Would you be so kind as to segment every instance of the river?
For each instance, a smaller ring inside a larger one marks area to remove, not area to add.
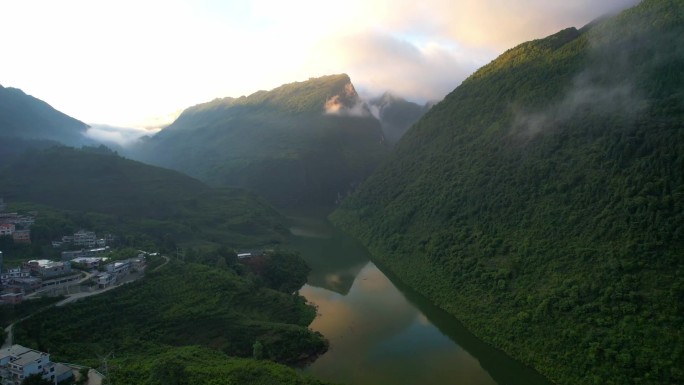
[[[330,350],[305,370],[320,379],[350,385],[377,385],[382,384],[405,385],[444,385],[448,384],[471,385],[552,385],[544,377],[515,361],[503,353],[480,341],[461,326],[457,320],[402,284],[396,278],[386,275],[372,262],[368,253],[358,242],[331,226],[322,213],[290,214],[292,236],[288,246],[298,251],[312,268],[307,283],[299,292],[318,307],[318,315],[311,325],[312,329],[321,332],[330,342]]]

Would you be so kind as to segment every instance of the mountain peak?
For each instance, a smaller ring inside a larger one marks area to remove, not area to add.
[[[51,140],[70,145],[79,145],[87,143],[83,135],[88,126],[84,123],[56,110],[47,103],[28,94],[17,88],[0,86],[0,132],[0,136],[28,139],[38,139]]]

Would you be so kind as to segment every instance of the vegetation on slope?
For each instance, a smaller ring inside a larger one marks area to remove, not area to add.
[[[321,335],[306,328],[315,316],[315,309],[297,294],[285,293],[269,286],[268,278],[253,274],[238,263],[234,253],[225,253],[220,250],[200,255],[197,260],[211,261],[212,266],[191,262],[183,263],[175,259],[156,272],[147,272],[144,279],[64,307],[55,308],[20,323],[15,328],[18,343],[50,352],[55,360],[83,363],[99,367],[98,358],[111,353],[120,360],[120,366],[114,366],[113,378],[155,378],[155,364],[165,363],[167,358],[186,357],[181,366],[189,377],[218,379],[220,374],[234,370],[231,376],[252,376],[263,378],[272,374],[291,379],[281,383],[309,383],[290,370],[271,364],[232,359],[226,356],[248,357],[290,364],[306,362],[327,350],[327,343]],[[305,264],[300,260],[279,268],[290,268],[299,279],[295,284],[301,286],[307,277],[296,273]],[[211,354],[215,357],[203,368],[197,359]],[[183,346],[199,346],[203,348],[173,349]],[[148,366],[147,371],[139,372],[142,366]],[[197,378],[187,383],[199,383]]]
[[[209,349],[194,346],[186,347],[167,348],[153,355],[131,356],[111,359],[111,365],[117,368],[111,374],[112,383],[119,384],[164,385],[241,385],[245,384],[264,385],[323,385],[324,383],[313,378],[301,374],[294,369],[266,361],[231,357]]]
[[[684,114],[684,3],[679,1],[645,0],[639,6],[579,30],[567,29],[545,39],[525,43],[508,51],[470,77],[407,132],[388,161],[332,216],[332,220],[363,240],[375,255],[407,283],[464,322],[476,334],[532,366],[556,382],[565,384],[684,383],[684,320],[682,309],[684,301]]]
[[[67,214],[37,209],[46,215],[39,215],[33,233],[36,240],[50,242],[46,238],[67,235],[81,227],[131,237],[141,233],[160,244],[173,248],[178,244],[206,242],[233,246],[257,246],[281,242],[287,233],[282,217],[263,200],[243,190],[211,188],[199,181],[177,172],[90,150],[77,150],[65,147],[55,147],[42,150],[29,151],[17,158],[2,165],[0,169],[0,195],[10,202],[31,202],[55,208]]]
[[[82,122],[68,116],[56,110],[43,101],[33,97],[16,88],[7,88],[0,86],[0,137],[13,138],[52,140],[71,145],[80,145],[88,142],[83,135],[88,126]]]
[[[381,122],[382,130],[386,140],[392,145],[396,144],[412,125],[420,119],[429,109],[429,104],[422,106],[387,92],[381,96],[368,101],[369,107]]]
[[[361,103],[347,75],[335,75],[284,85],[271,91],[260,91],[247,97],[219,99],[186,109],[175,122],[141,145],[133,155],[137,159],[183,171],[212,185],[244,187],[254,191],[277,205],[331,204],[367,176],[387,153],[379,123]]]

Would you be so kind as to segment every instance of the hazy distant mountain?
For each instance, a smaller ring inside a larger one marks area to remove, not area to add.
[[[284,85],[270,91],[260,91],[246,97],[218,99],[186,109],[176,121],[156,135],[140,144],[133,152],[133,157],[143,161],[179,170],[216,186],[237,186],[250,188],[278,205],[319,204],[332,204],[365,178],[375,168],[388,152],[379,123],[360,99],[347,75],[333,75]]]
[[[381,96],[368,101],[369,108],[380,121],[384,135],[388,142],[393,145],[403,136],[405,132],[429,110],[430,105],[428,104],[422,106],[399,97],[387,92]]]
[[[92,144],[93,142],[83,136],[88,126],[84,123],[60,112],[41,100],[26,94],[18,88],[7,88],[0,86],[0,137],[11,137],[27,139],[50,140],[73,146],[79,146],[85,144]]]
[[[637,7],[579,29],[569,28],[548,37],[516,46],[476,72],[432,109],[403,137],[385,163],[332,216],[333,221],[364,241],[376,258],[416,290],[460,319],[479,336],[535,368],[558,384],[684,384],[684,111],[684,1],[644,0]]]

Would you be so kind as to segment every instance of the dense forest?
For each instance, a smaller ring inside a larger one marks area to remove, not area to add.
[[[17,209],[38,211],[37,223],[32,232],[34,241],[45,243],[83,228],[105,233],[111,233],[134,240],[145,240],[173,250],[178,246],[195,246],[201,244],[221,244],[233,247],[256,246],[280,243],[288,233],[282,216],[265,201],[254,194],[238,189],[214,189],[199,181],[177,172],[125,159],[103,148],[86,148],[79,150],[66,147],[51,147],[44,149],[32,149],[8,159],[0,167],[0,195]]]
[[[558,384],[675,384],[684,382],[684,181],[684,2],[671,0],[646,0],[619,15],[597,21],[581,29],[569,28],[546,38],[520,44],[475,73],[424,116],[399,142],[390,158],[332,216],[333,221],[365,242],[375,257],[415,289],[458,318],[477,335],[534,368]]]
[[[136,159],[181,171],[215,186],[244,187],[256,192],[271,202],[281,206],[293,206],[315,204],[332,204],[371,173],[388,152],[379,123],[361,101],[347,75],[333,75],[284,85],[270,91],[259,91],[249,96],[219,99],[186,109],[175,122],[150,139],[140,144],[130,155]]]
[[[318,383],[287,368],[273,363],[302,364],[327,350],[327,341],[318,333],[310,331],[307,327],[315,316],[315,309],[290,289],[304,285],[308,271],[304,262],[295,254],[277,251],[263,258],[262,268],[257,270],[239,263],[236,254],[224,248],[186,256],[185,261],[173,260],[165,265],[149,262],[161,268],[148,271],[144,278],[111,291],[62,307],[52,308],[15,325],[17,343],[50,352],[54,360],[89,364],[100,368],[100,358],[111,355],[109,370],[114,383],[171,383],[162,376],[180,376],[175,383],[190,384],[211,382],[227,376],[238,383],[240,378],[250,378],[249,383],[260,383],[274,376],[281,384]],[[202,359],[213,357],[203,366]]]
[[[368,100],[368,107],[381,123],[382,130],[385,138],[389,144],[394,145],[407,132],[409,128],[425,114],[429,110],[430,104],[420,105],[412,102],[388,92],[380,96]]]

